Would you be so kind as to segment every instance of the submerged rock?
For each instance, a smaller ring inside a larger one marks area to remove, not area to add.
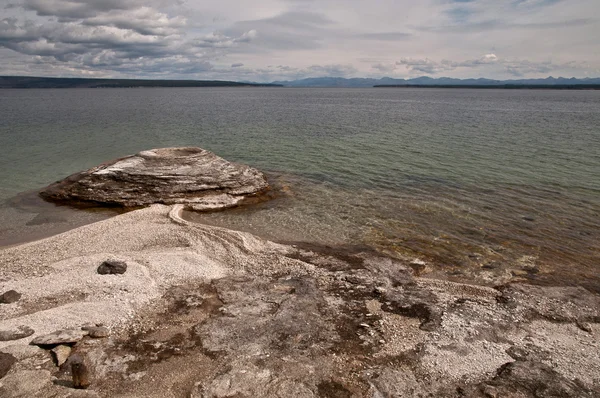
[[[91,202],[128,207],[146,206],[154,203],[173,204],[186,204],[196,210],[214,210],[235,206],[249,196],[261,193],[269,187],[264,175],[257,170],[248,166],[229,162],[206,150],[195,147],[149,149],[129,156],[74,174],[43,189],[40,194],[46,200],[76,203],[81,202]]]

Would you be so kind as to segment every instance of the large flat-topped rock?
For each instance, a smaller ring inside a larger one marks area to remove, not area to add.
[[[172,204],[186,204],[196,210],[214,210],[235,206],[248,197],[264,192],[269,186],[263,173],[249,166],[229,162],[207,150],[195,147],[181,147],[179,148],[162,148],[143,151],[135,155],[129,156],[74,174],[43,189],[39,194],[47,200],[73,203],[82,202],[91,202],[128,207],[144,206],[155,203]]]

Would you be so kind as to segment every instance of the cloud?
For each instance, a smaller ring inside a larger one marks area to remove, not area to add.
[[[216,32],[190,37],[186,31],[187,19],[180,15],[172,16],[143,4],[149,3],[134,0],[130,2],[113,1],[51,0],[26,0],[20,7],[28,11],[34,11],[38,17],[34,19],[11,17],[0,20],[0,46],[25,55],[33,56],[32,62],[37,65],[48,64],[53,69],[62,64],[67,71],[80,70],[83,74],[98,68],[108,73],[154,74],[170,72],[174,74],[198,73],[211,70],[213,60],[223,56],[227,49],[250,42],[256,37],[256,31],[251,30],[232,37]]]
[[[405,40],[410,38],[413,36],[411,33],[401,32],[380,32],[378,33],[365,33],[356,35],[357,39],[358,38],[369,40],[375,40],[392,41]]]
[[[92,17],[83,20],[83,25],[96,26],[110,26],[127,30],[132,30],[143,35],[151,35],[166,36],[178,34],[181,28],[185,27],[187,21],[185,17],[179,16],[169,18],[167,14],[159,12],[151,8],[144,6],[136,9],[126,10],[112,10],[98,14]]]
[[[39,16],[50,16],[59,17],[62,21],[79,19],[92,18],[102,13],[118,10],[132,10],[146,6],[155,6],[167,4],[165,2],[157,1],[133,0],[31,0],[24,0],[21,6],[26,10],[34,11]]]
[[[461,61],[455,61],[447,60],[435,61],[428,58],[423,59],[403,58],[398,61],[393,65],[394,69],[398,67],[404,67],[411,72],[415,72],[429,74],[438,74],[444,72],[452,71],[458,68],[475,68],[480,66],[494,64],[500,61],[495,54],[490,53],[476,59]],[[374,65],[373,67],[380,70],[382,69],[382,65]]]
[[[460,77],[483,76],[493,78],[517,76],[541,77],[545,74],[586,76],[598,74],[600,63],[596,37],[600,27],[600,3],[596,0],[422,0],[377,0],[370,2],[351,0],[341,3],[336,0],[256,0],[252,2],[233,0],[173,1],[159,0],[0,0],[0,56],[0,74],[85,75],[133,77],[212,78],[264,81],[326,75],[350,77],[408,77],[420,74]]]
[[[578,27],[593,24],[595,20],[588,18],[577,18],[568,20],[544,22],[518,23],[492,19],[471,23],[463,23],[454,25],[436,26],[423,26],[417,27],[418,30],[425,31],[443,33],[469,33],[482,32],[496,30],[539,30],[574,27]]]
[[[404,58],[392,64],[376,64],[371,66],[374,69],[387,72],[393,72],[401,68],[407,69],[413,75],[440,75],[460,69],[492,71],[495,69],[501,68],[504,72],[511,76],[520,77],[532,74],[546,74],[555,70],[566,69],[583,69],[587,65],[574,62],[563,64],[557,64],[549,61],[539,62],[509,58],[506,59],[500,58],[495,54],[491,53],[483,56],[477,59],[458,61],[447,60],[435,61],[427,58],[423,59]]]
[[[255,32],[256,39],[251,47],[243,49],[245,51],[263,51],[271,49],[280,50],[313,49],[321,46],[322,39],[326,34],[327,28],[334,23],[333,21],[320,14],[312,12],[286,12],[271,17],[259,19],[240,21],[235,23],[229,28],[224,30],[225,33],[231,35],[241,35],[245,32]]]

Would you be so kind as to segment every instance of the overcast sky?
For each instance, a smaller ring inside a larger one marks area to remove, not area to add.
[[[324,76],[355,77],[390,77],[405,78],[427,76],[510,78],[559,76],[600,77],[600,0],[236,0],[0,0],[0,75],[175,78],[268,81]]]

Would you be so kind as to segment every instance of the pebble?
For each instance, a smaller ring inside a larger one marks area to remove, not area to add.
[[[0,295],[0,303],[6,304],[10,304],[15,302],[19,300],[23,296],[18,292],[14,290],[10,290]]]
[[[107,274],[123,274],[127,271],[127,266],[126,262],[118,260],[106,260],[99,266],[97,270],[98,274],[106,275]]]

